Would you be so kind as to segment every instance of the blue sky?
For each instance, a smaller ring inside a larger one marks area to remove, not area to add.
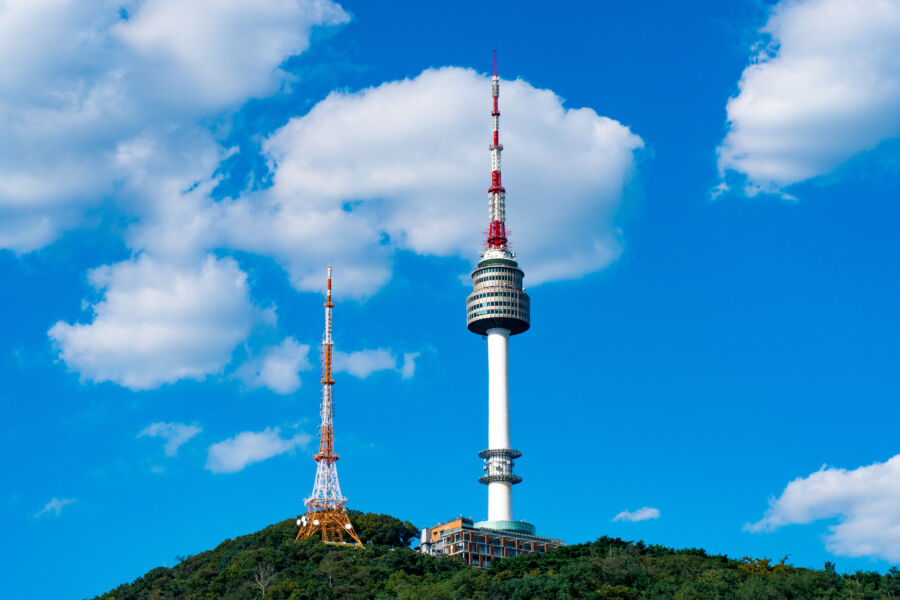
[[[523,483],[514,489],[514,511],[544,534],[574,543],[608,535],[737,556],[766,556],[816,568],[829,559],[841,570],[886,569],[900,560],[900,464],[896,440],[900,324],[898,139],[900,135],[900,5],[895,1],[620,3],[455,3],[452,12],[430,3],[171,1],[72,2],[10,2],[0,8],[0,300],[6,318],[0,336],[0,393],[7,419],[0,430],[6,562],[17,565],[11,593],[19,597],[87,597],[233,537],[298,514],[313,482],[324,273],[335,266],[336,425],[342,487],[352,508],[393,514],[424,527],[461,514],[484,519],[487,499],[477,453],[487,442],[486,343],[464,328],[465,277],[476,259],[487,213],[490,50],[498,47],[508,224],[532,300],[532,329],[511,341],[512,436]]]

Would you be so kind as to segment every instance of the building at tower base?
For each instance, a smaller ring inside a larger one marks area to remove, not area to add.
[[[534,535],[534,526],[521,521],[509,521],[502,524],[505,528],[497,529],[498,522],[492,522],[490,527],[485,527],[485,522],[474,523],[469,519],[461,517],[422,530],[419,548],[420,552],[434,556],[460,556],[467,564],[477,567],[489,567],[493,561],[521,555],[547,552],[566,543],[561,540]]]

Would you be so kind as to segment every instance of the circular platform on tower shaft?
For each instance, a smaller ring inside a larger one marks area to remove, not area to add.
[[[487,251],[471,275],[473,282],[473,292],[467,297],[467,326],[470,331],[484,336],[490,328],[501,328],[509,330],[512,335],[522,333],[530,328],[530,298],[523,290],[523,271],[519,269],[513,253],[505,251]]]

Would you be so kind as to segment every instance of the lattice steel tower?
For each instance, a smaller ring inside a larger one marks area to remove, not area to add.
[[[530,299],[523,289],[523,272],[518,266],[515,253],[508,248],[505,224],[505,192],[501,180],[501,154],[503,147],[499,142],[499,79],[497,73],[495,51],[492,83],[492,142],[490,146],[492,163],[491,186],[488,191],[489,207],[489,224],[486,247],[481,253],[481,259],[472,274],[474,289],[467,299],[467,326],[470,331],[487,337],[489,377],[489,433],[488,448],[478,454],[484,461],[484,474],[479,481],[488,485],[488,520],[474,525],[481,528],[518,531],[533,534],[535,529],[530,524],[512,520],[512,486],[522,481],[513,472],[514,460],[522,454],[511,448],[509,417],[509,336],[524,332],[530,327]]]
[[[297,524],[300,528],[296,536],[297,540],[309,537],[320,531],[323,541],[333,543],[344,543],[344,535],[348,535],[357,544],[362,545],[349,520],[345,506],[346,498],[342,495],[339,484],[336,463],[339,458],[334,449],[333,418],[332,373],[331,369],[333,344],[332,339],[332,270],[329,266],[325,307],[325,330],[322,343],[321,356],[321,381],[322,385],[321,422],[319,430],[320,445],[318,453],[314,456],[317,466],[315,481],[311,496],[304,501],[308,512],[297,520]]]

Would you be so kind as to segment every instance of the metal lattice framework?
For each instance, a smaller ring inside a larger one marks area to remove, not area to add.
[[[299,528],[296,540],[304,539],[320,532],[324,542],[343,543],[345,534],[361,546],[361,542],[349,521],[345,505],[347,499],[341,494],[336,465],[339,456],[334,451],[332,377],[332,312],[333,304],[331,295],[332,283],[332,270],[329,266],[325,307],[325,332],[323,337],[321,353],[322,370],[321,381],[323,390],[320,415],[321,421],[319,432],[320,444],[318,453],[314,457],[317,463],[315,482],[311,496],[304,501],[308,512],[297,520]]]

